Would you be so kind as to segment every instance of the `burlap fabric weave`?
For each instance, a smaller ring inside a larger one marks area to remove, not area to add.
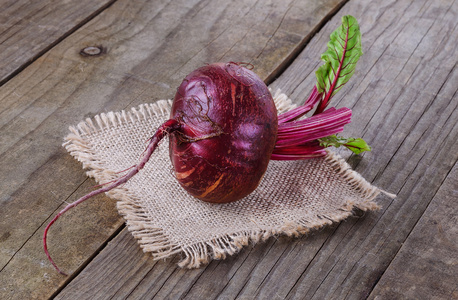
[[[125,219],[128,228],[145,252],[151,252],[156,259],[165,258],[177,253],[182,253],[183,260],[178,265],[191,268],[198,267],[214,259],[222,259],[237,252],[244,246],[264,240],[274,235],[283,234],[295,236],[334,222],[338,222],[351,215],[354,209],[369,210],[376,209],[377,205],[373,200],[381,192],[349,167],[343,159],[331,152],[324,158],[300,161],[271,161],[264,177],[258,188],[252,194],[237,202],[226,204],[213,204],[200,201],[187,194],[175,180],[168,152],[168,141],[164,140],[141,172],[124,185],[106,194],[117,200],[118,211]],[[146,147],[146,142],[169,116],[171,101],[162,100],[152,104],[145,104],[128,112],[123,112],[101,114],[70,128],[71,132],[66,138],[65,146],[72,156],[83,163],[83,168],[88,169],[87,174],[101,184],[122,176],[118,172],[127,169],[136,163]],[[278,92],[273,96],[279,112],[292,108],[291,101],[283,94]]]

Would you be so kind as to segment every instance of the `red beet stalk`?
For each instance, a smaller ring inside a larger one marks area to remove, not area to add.
[[[322,94],[318,93],[315,85],[311,94],[302,106],[301,106],[278,116],[279,124],[276,143],[271,158],[273,160],[295,160],[313,158],[326,155],[325,147],[321,146],[318,139],[342,132],[345,125],[351,122],[351,110],[347,108],[339,108],[341,109],[330,108],[321,113],[315,114],[311,117],[300,120],[296,120],[301,117],[313,109],[316,103],[322,98]]]

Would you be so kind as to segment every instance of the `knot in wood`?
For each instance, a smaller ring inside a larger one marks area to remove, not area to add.
[[[98,56],[105,53],[106,51],[106,49],[102,46],[89,46],[84,48],[80,51],[80,55],[85,56]]]

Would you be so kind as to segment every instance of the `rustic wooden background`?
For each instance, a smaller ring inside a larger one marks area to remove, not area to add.
[[[453,0],[326,0],[322,1],[188,0],[110,0],[46,1],[0,0],[0,299],[164,299],[367,299],[458,299],[458,166],[458,94],[458,4]],[[67,277],[57,274],[44,256],[41,241],[44,227],[58,211],[90,190],[94,184],[61,145],[69,126],[102,112],[117,111],[160,99],[173,97],[176,88],[186,74],[202,64],[220,61],[241,61],[253,63],[256,72],[274,89],[280,88],[299,104],[309,93],[330,33],[340,24],[341,16],[351,14],[358,19],[363,35],[363,56],[351,81],[335,98],[335,105],[354,109],[353,122],[346,127],[346,136],[361,136],[372,145],[373,151],[359,157],[340,151],[354,169],[375,185],[398,195],[395,200],[381,195],[377,200],[383,208],[379,211],[361,214],[308,236],[295,239],[279,237],[246,249],[224,261],[214,261],[202,269],[187,270],[176,267],[177,258],[156,262],[141,250],[125,228],[112,200],[103,195],[81,205],[58,221],[49,236],[49,247],[57,263],[72,275]],[[80,51],[90,45],[105,49],[100,56],[81,56]]]

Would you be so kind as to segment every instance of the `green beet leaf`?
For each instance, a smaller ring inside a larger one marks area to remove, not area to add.
[[[332,146],[337,148],[341,146],[344,146],[355,153],[355,154],[359,154],[365,151],[371,151],[371,147],[361,138],[345,138],[334,135],[333,135],[319,139],[320,145],[324,147],[330,147]]]
[[[330,100],[348,81],[354,73],[357,62],[362,54],[361,39],[361,33],[356,18],[349,16],[342,16],[342,25],[331,34],[327,50],[321,55],[321,59],[325,62],[316,72],[318,92],[322,94],[322,99],[317,109],[316,114],[324,111]]]

